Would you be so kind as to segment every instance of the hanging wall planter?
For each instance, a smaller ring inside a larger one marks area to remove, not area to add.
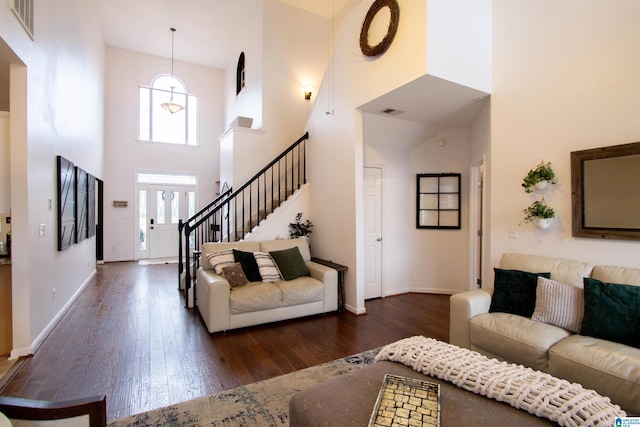
[[[536,167],[535,169],[530,170],[526,176],[525,176],[521,185],[527,193],[531,193],[534,187],[535,188],[540,191],[544,190],[549,183],[556,184],[555,175],[550,162],[546,163],[542,160]]]
[[[525,216],[522,222],[527,223],[531,222],[539,228],[542,229],[546,229],[550,225],[551,221],[555,216],[555,212],[554,209],[548,206],[544,198],[540,199],[533,202],[530,206],[523,210]]]
[[[551,218],[535,218],[533,222],[534,225],[538,228],[543,230],[548,228],[551,223]]]

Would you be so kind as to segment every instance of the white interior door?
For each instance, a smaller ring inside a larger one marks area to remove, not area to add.
[[[374,167],[364,167],[364,193],[365,201],[364,205],[365,219],[365,299],[377,298],[382,296],[382,227],[382,169]]]

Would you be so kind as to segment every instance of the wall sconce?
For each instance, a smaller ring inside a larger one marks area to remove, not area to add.
[[[310,86],[306,86],[304,90],[304,97],[306,100],[310,100],[311,98],[312,93],[313,89],[313,86],[309,85]]]

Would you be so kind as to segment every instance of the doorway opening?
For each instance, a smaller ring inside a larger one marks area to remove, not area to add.
[[[191,175],[168,174],[160,172],[153,173],[145,172],[138,172],[136,186],[136,231],[134,237],[136,248],[136,259],[162,260],[170,260],[177,259],[178,255],[179,230],[178,225],[180,219],[190,217],[195,213],[197,200],[196,199],[198,188],[197,176]]]
[[[470,270],[469,274],[470,282],[468,288],[469,290],[478,289],[483,286],[482,280],[483,274],[484,222],[484,156],[471,164],[470,175],[470,191],[469,204],[470,208],[469,219],[470,225],[469,229],[470,234],[469,239],[470,242],[469,265]]]

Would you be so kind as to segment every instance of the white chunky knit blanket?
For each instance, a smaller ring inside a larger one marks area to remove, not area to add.
[[[376,361],[388,360],[402,363],[421,373],[448,381],[461,388],[506,403],[540,417],[545,417],[563,426],[613,426],[615,418],[627,416],[619,406],[612,404],[609,398],[601,396],[592,390],[586,389],[581,385],[557,378],[551,375],[522,366],[487,358],[479,353],[430,338],[417,336],[395,342],[384,347],[376,357]]]

